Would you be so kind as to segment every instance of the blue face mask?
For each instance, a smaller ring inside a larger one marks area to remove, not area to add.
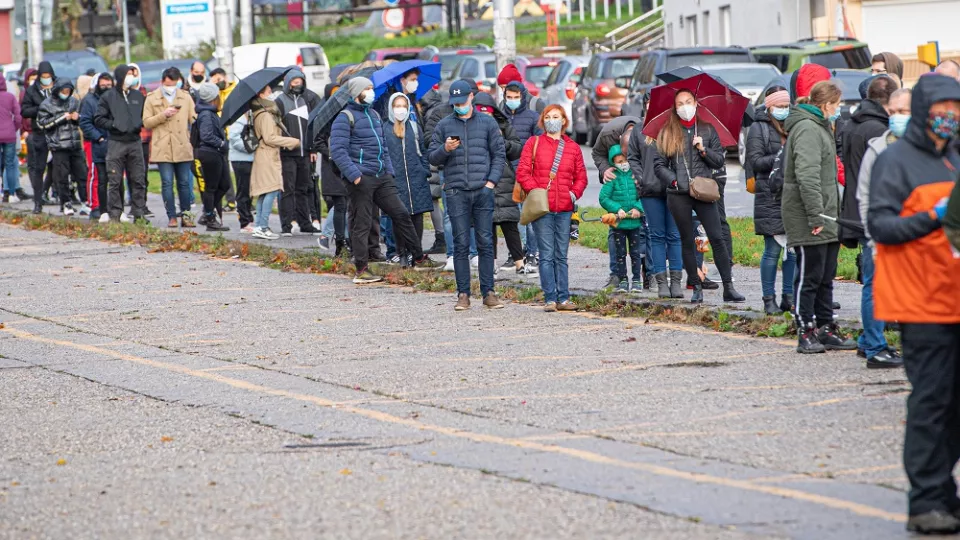
[[[841,115],[839,108],[835,113],[830,116],[829,119],[832,122],[836,122],[836,121]]]
[[[182,89],[183,85],[183,81],[178,79],[176,84],[176,88],[178,89]]]
[[[889,127],[891,131],[897,138],[901,138],[904,134],[910,119],[910,115],[902,114],[894,114],[889,117]]]
[[[53,81],[54,80],[50,77],[42,77],[39,79],[42,86],[48,86],[52,85]]]
[[[462,105],[455,105],[453,108],[455,113],[459,116],[463,116],[469,113],[472,107],[468,104],[464,104]]]
[[[515,110],[519,108],[521,106],[522,100],[520,99],[509,99],[505,100],[505,102],[506,106],[511,110]]]
[[[773,107],[770,112],[772,117],[779,121],[784,121],[789,115],[790,110],[789,107]]]

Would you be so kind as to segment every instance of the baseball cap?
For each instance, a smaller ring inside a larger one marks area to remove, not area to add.
[[[460,105],[465,103],[469,99],[469,95],[472,93],[472,89],[467,81],[458,80],[453,83],[450,88],[449,103],[453,105]]]

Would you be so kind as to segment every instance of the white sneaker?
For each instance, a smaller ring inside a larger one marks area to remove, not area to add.
[[[318,230],[318,231],[322,229],[320,222],[317,220],[313,220],[312,224],[313,228],[313,229]]]
[[[21,199],[14,194],[11,194],[9,197],[9,201],[12,203],[16,203],[21,202]]]
[[[123,212],[120,216],[119,221],[122,223],[133,223],[134,220],[128,214],[124,213]]]
[[[79,215],[83,216],[87,216],[90,214],[91,208],[85,203],[83,203],[80,208]]]
[[[472,256],[470,260],[470,264],[472,268],[478,268],[479,264],[479,260],[478,256]]]
[[[294,233],[300,233],[300,228],[299,224],[295,221],[291,221],[291,232]]]
[[[248,224],[248,225],[240,229],[240,233],[250,234],[255,232],[257,230],[250,224]]]
[[[65,203],[62,208],[62,212],[64,216],[71,216],[75,214],[75,212],[70,203]]]
[[[110,217],[108,213],[104,213],[100,216],[99,221],[102,224],[109,223],[110,219]]]
[[[267,228],[258,228],[253,231],[252,236],[254,238],[262,239],[267,240],[274,240],[278,238],[278,236]]]
[[[454,271],[454,261],[453,257],[448,257],[446,261],[446,263],[443,269],[443,271],[451,272]]]

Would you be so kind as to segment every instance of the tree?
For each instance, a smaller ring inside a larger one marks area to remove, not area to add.
[[[155,40],[159,39],[156,29],[158,23],[157,18],[159,11],[159,0],[144,0],[140,2],[140,8],[141,16],[145,31],[151,40]]]

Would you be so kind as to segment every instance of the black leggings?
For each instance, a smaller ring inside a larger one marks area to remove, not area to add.
[[[715,263],[724,283],[731,283],[731,257],[724,238],[717,204],[699,201],[685,194],[668,194],[667,199],[668,207],[680,232],[682,250],[683,266],[688,275],[688,283],[695,286],[701,284],[698,271],[695,242],[695,233],[693,223],[693,212],[695,212],[706,232],[712,246]]]
[[[200,162],[203,181],[201,185],[201,197],[204,213],[208,215],[215,213],[222,217],[223,198],[230,186],[230,175],[226,157],[218,151],[202,148],[196,151],[197,158]]]
[[[494,224],[493,235],[494,261],[497,257],[497,225],[500,228],[507,246],[508,251],[515,262],[524,260],[524,255],[522,243],[517,222],[501,222]]]
[[[324,199],[328,209],[334,211],[333,223],[335,238],[337,240],[345,241],[345,230],[346,216],[348,205],[348,200],[346,196],[325,196]]]
[[[417,241],[422,245],[422,241],[424,226],[424,213],[417,214],[412,214],[411,217]],[[405,249],[401,247],[398,242],[398,253],[401,257],[407,254]]]

